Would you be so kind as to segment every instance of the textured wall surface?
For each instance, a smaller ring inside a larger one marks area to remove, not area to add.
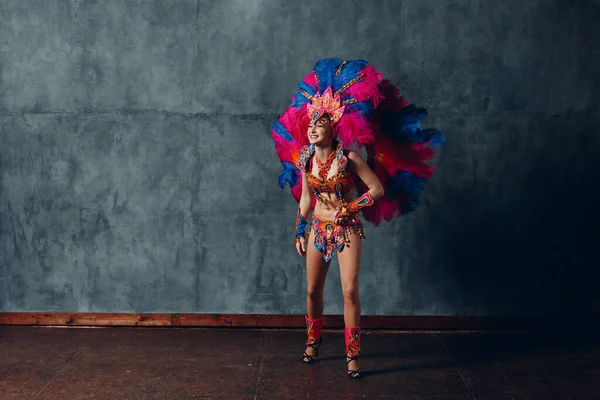
[[[304,313],[306,287],[303,266],[292,245],[296,204],[288,190],[278,189],[279,164],[270,135],[270,124],[288,105],[297,84],[319,58],[366,59],[400,87],[407,99],[430,110],[425,124],[445,131],[448,141],[433,161],[437,172],[428,183],[416,213],[376,228],[366,224],[360,286],[363,314],[524,315],[580,311],[598,304],[597,210],[600,163],[600,45],[600,1],[530,0],[485,1],[481,0],[327,1],[244,0],[112,1],[0,1],[0,6],[0,311]],[[325,288],[326,313],[342,313],[338,265],[334,262]]]

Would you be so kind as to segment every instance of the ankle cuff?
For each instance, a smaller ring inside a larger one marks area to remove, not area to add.
[[[322,318],[312,319],[305,315],[306,326],[307,332],[307,337],[306,344],[308,345],[316,343],[319,341],[321,334],[322,322]]]
[[[346,355],[350,357],[357,357],[360,353],[361,332],[360,327],[354,327],[346,326],[344,330],[344,334],[346,347]]]

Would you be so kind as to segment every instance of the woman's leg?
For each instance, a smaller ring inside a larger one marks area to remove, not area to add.
[[[311,231],[307,243],[306,265],[307,273],[307,318],[311,320],[316,320],[322,317],[324,307],[323,296],[323,292],[327,273],[330,265],[324,261],[322,253],[317,250],[314,244],[314,231]],[[313,347],[307,346],[306,350],[306,354],[311,355],[315,355],[317,350]],[[320,338],[314,338],[317,340]]]
[[[349,234],[350,243],[346,245],[342,251],[338,253],[338,257],[339,261],[341,282],[344,299],[344,321],[346,326],[360,326],[360,301],[358,287],[358,282],[360,265],[361,247],[361,242],[358,234]]]
[[[349,235],[350,241],[338,255],[340,270],[341,283],[344,299],[344,311],[346,350],[347,356],[353,357],[358,355],[358,348],[360,344],[360,314],[361,314],[358,284],[361,250],[362,246],[359,234],[355,233]],[[358,360],[353,360],[348,363],[348,370],[359,370],[359,365]]]

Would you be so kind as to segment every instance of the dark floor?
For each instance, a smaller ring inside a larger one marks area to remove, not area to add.
[[[305,332],[294,330],[246,330],[123,328],[45,328],[0,326],[0,399],[336,399],[426,399],[430,400],[473,399],[600,399],[600,341],[595,335],[553,335],[538,333],[435,333],[364,332],[362,367],[367,373],[361,381],[350,381],[345,374],[343,335],[340,331],[325,332],[319,364],[304,365],[300,362]]]

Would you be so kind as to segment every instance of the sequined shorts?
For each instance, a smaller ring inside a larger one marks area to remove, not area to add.
[[[314,242],[315,246],[323,255],[325,261],[328,262],[335,256],[336,251],[342,251],[346,245],[350,243],[349,235],[357,232],[362,242],[365,238],[363,228],[359,215],[355,214],[346,221],[343,225],[337,224],[333,221],[322,218],[313,214],[312,223],[312,227],[315,235]]]

